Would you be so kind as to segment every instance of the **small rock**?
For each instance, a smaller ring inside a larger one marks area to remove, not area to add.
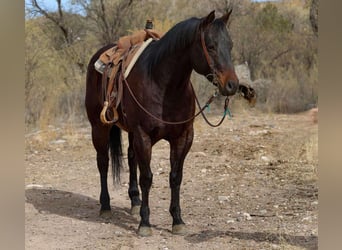
[[[27,186],[26,184],[26,189],[39,188],[43,188],[43,186],[38,184],[28,184]]]
[[[197,152],[195,156],[197,157],[202,156],[203,157],[207,157],[207,155],[203,152]]]
[[[310,204],[313,206],[314,206],[318,205],[318,201],[314,201]]]
[[[236,135],[234,135],[233,138],[234,141],[240,141],[240,137]]]
[[[280,249],[281,247],[279,245],[273,244],[271,246],[272,249]]]
[[[262,160],[266,162],[270,162],[270,159],[266,156],[261,156],[261,160]]]
[[[311,216],[307,216],[309,217],[305,217],[301,220],[304,221],[311,221],[312,220]]]
[[[249,220],[253,219],[252,218],[250,214],[245,212],[244,214],[243,212],[243,215],[244,219]]]
[[[66,140],[60,139],[59,140],[51,141],[51,144],[62,144],[66,142]]]
[[[225,201],[229,201],[229,196],[218,196],[218,200],[221,202]]]
[[[254,135],[252,136],[257,135],[265,135],[270,133],[270,131],[266,130],[259,130],[257,131],[251,131],[250,130],[249,135]]]
[[[260,211],[261,214],[266,214],[267,212],[267,210],[265,209],[261,210]]]

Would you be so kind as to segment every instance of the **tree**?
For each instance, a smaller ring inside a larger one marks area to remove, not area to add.
[[[147,17],[154,20],[155,28],[165,32],[176,23],[190,17],[203,17],[211,10],[215,9],[218,18],[228,9],[233,7],[233,18],[228,28],[234,44],[232,54],[235,65],[247,62],[250,69],[252,81],[263,78],[272,83],[272,97],[265,105],[269,105],[273,111],[288,112],[291,106],[292,111],[303,110],[308,103],[315,103],[317,99],[317,39],[311,29],[309,14],[313,12],[316,0],[292,0],[260,3],[248,0],[170,0],[68,0],[72,5],[69,10],[62,0],[56,0],[57,10],[52,12],[41,6],[39,0],[30,0],[31,5],[26,5],[25,36],[26,45],[25,64],[25,96],[26,104],[25,121],[33,125],[55,123],[59,119],[80,119],[80,115],[85,115],[83,106],[85,73],[87,65],[94,52],[103,45],[114,42],[120,37],[134,30],[144,28]],[[194,75],[192,79],[200,100],[204,102],[211,91],[211,86],[202,76]],[[310,19],[317,23],[317,15]],[[290,106],[289,101],[295,100]]]
[[[88,24],[87,28],[98,38],[100,45],[104,45],[112,43],[117,40],[121,36],[126,35],[129,29],[134,29],[134,27],[143,28],[145,19],[150,17],[143,17],[147,8],[153,5],[149,1],[119,0],[112,1],[108,0],[74,0],[73,3],[80,6],[86,14]]]
[[[67,24],[64,12],[62,5],[61,0],[56,0],[58,12],[52,13],[42,8],[40,4],[35,0],[31,0],[31,4],[32,8],[29,10],[31,13],[35,13],[44,16],[56,25],[63,35],[64,40],[67,45],[72,45],[73,41],[71,34],[70,29]]]
[[[316,36],[318,36],[318,10],[319,0],[313,0],[311,1],[310,12],[310,20],[313,31]]]
[[[85,18],[79,14],[75,13],[71,13],[64,10],[61,0],[56,0],[57,6],[57,12],[51,12],[45,9],[35,0],[31,0],[31,6],[27,7],[27,12],[30,13],[30,16],[42,16],[46,18],[45,24],[42,28],[47,35],[51,38],[52,44],[56,50],[60,51],[60,54],[64,54],[68,66],[70,65],[75,66],[77,71],[85,72],[86,68],[87,59],[83,55],[84,48],[84,43],[81,41],[84,41],[86,36],[86,27]],[[83,47],[81,50],[80,47]]]
[[[51,101],[53,101],[54,91],[60,87],[61,78],[64,74],[58,64],[58,54],[55,49],[51,45],[51,38],[47,35],[42,28],[46,20],[43,16],[32,20],[27,20],[25,24],[25,120],[27,124],[35,124],[39,122],[43,112],[48,112],[49,110]]]

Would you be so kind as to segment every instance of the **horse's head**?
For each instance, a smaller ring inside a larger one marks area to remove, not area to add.
[[[198,38],[193,48],[192,55],[194,68],[196,72],[203,75],[214,84],[218,86],[220,93],[225,96],[234,95],[238,89],[239,85],[239,81],[236,75],[231,58],[231,53],[233,45],[226,26],[229,18],[232,11],[231,10],[220,18],[215,19],[215,12],[213,11],[207,16],[201,19],[198,31]]]

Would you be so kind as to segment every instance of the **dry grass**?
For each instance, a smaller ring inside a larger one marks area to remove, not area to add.
[[[308,162],[312,163],[313,168],[313,172],[316,177],[317,177],[318,172],[317,168],[318,164],[318,133],[314,133],[316,134],[312,134],[310,138],[309,137],[305,144],[305,155]]]

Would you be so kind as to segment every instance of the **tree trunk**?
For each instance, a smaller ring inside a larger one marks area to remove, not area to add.
[[[316,36],[318,36],[318,8],[319,0],[312,0],[310,8],[310,20],[313,31]]]

